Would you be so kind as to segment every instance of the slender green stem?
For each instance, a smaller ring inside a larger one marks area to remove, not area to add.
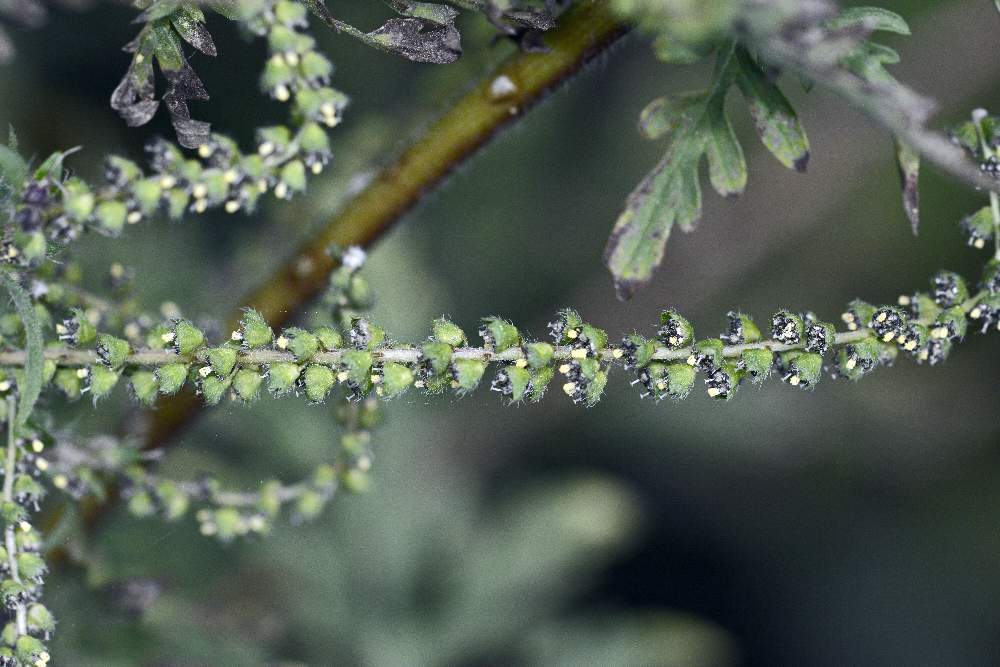
[[[13,503],[13,487],[15,472],[17,448],[15,428],[17,407],[15,399],[11,396],[7,398],[7,407],[8,419],[6,456],[4,469],[3,500],[6,503]],[[16,527],[8,522],[4,532],[7,561],[11,579],[21,585],[17,558],[17,546],[15,536]],[[26,606],[22,603],[18,603],[15,612],[15,627],[17,636],[27,635],[27,617]]]

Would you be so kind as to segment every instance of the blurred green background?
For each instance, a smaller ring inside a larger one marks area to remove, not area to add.
[[[719,405],[698,393],[681,404],[642,402],[621,373],[613,374],[604,402],[588,411],[552,393],[542,404],[510,409],[485,389],[464,399],[408,396],[393,402],[376,437],[373,489],[365,496],[341,496],[317,524],[281,527],[266,539],[224,546],[199,537],[193,521],[173,526],[117,514],[103,523],[90,548],[92,567],[59,569],[45,592],[60,622],[53,646],[56,665],[389,665],[608,664],[693,665],[986,665],[1000,653],[1000,439],[998,338],[974,335],[941,367],[916,367],[906,360],[855,385],[827,380],[810,394],[773,382]],[[446,313],[471,332],[481,316],[502,314],[539,337],[556,309],[571,305],[614,335],[635,328],[648,335],[661,307],[676,306],[704,332],[722,331],[727,310],[738,307],[763,319],[777,308],[810,309],[833,321],[854,296],[881,303],[923,285],[941,267],[975,276],[984,255],[966,247],[956,223],[982,203],[982,195],[924,168],[921,234],[914,238],[902,213],[890,137],[822,89],[805,95],[790,77],[785,81],[814,147],[808,174],[788,173],[761,148],[737,96],[730,99],[750,165],[750,187],[737,201],[706,193],[704,220],[695,234],[673,236],[657,280],[628,304],[618,303],[600,254],[626,195],[664,149],[635,132],[636,114],[651,97],[704,85],[711,66],[665,67],[653,58],[644,37],[634,34],[460,170],[373,250],[368,271],[378,298],[375,319],[401,340],[421,340],[432,318]],[[170,298],[189,316],[224,316],[364,179],[510,50],[477,18],[462,23],[466,53],[458,64],[442,67],[409,64],[328,33],[320,39],[339,67],[334,83],[354,98],[345,123],[335,134],[336,165],[290,205],[270,206],[253,218],[212,216],[132,228],[118,241],[91,236],[78,245],[92,285],[99,288],[111,260],[136,268],[135,289],[150,309]],[[83,144],[72,165],[93,178],[111,151],[140,157],[145,140],[170,130],[161,116],[150,127],[128,131],[106,103],[128,61],[119,48],[135,32],[127,9],[102,5],[84,14],[54,10],[47,28],[17,34],[18,60],[0,71],[0,123],[17,127],[23,149],[34,155]],[[243,486],[276,476],[294,480],[337,447],[331,407],[267,399],[251,410],[230,403],[208,411],[169,454],[163,468],[181,477],[208,470]],[[972,107],[1000,108],[1000,17],[988,0],[882,2],[911,21],[913,37],[887,39],[904,57],[893,73],[941,102],[940,123],[963,119]],[[213,97],[193,112],[248,143],[253,127],[280,119],[285,111],[254,93],[262,45],[244,42],[222,19],[211,22],[221,57],[193,59]],[[122,390],[98,416],[86,404],[61,408],[61,424],[87,432],[124,432],[141,422]],[[386,16],[381,3],[335,3],[345,17],[365,27]]]

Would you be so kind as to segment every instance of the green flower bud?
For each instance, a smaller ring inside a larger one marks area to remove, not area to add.
[[[729,327],[728,331],[719,337],[728,345],[738,345],[759,342],[762,338],[760,330],[750,317],[741,313],[730,311],[727,316],[729,320]]]
[[[163,517],[168,521],[176,521],[186,514],[190,505],[190,500],[187,495],[176,483],[170,480],[163,480],[156,483],[155,490],[158,504],[162,510]]]
[[[120,378],[120,372],[115,371],[103,366],[91,366],[89,369],[89,390],[95,402],[110,394],[116,385]]]
[[[306,361],[319,350],[319,342],[316,336],[300,328],[289,328],[284,331],[282,335],[277,340],[276,344],[281,349],[289,349],[295,356],[298,361]]]
[[[774,355],[769,349],[755,348],[743,350],[741,357],[741,361],[740,365],[750,378],[753,383],[759,385],[763,383],[769,376],[774,363]]]
[[[238,537],[244,535],[248,532],[248,526],[239,511],[233,508],[224,507],[215,511],[212,517],[215,528],[215,534],[222,542],[229,542]]]
[[[257,509],[263,514],[269,518],[276,518],[279,514],[282,506],[281,493],[282,486],[280,482],[272,480],[263,484],[260,489]]]
[[[44,577],[47,573],[48,569],[42,557],[35,553],[18,553],[16,559],[20,576],[24,579],[31,581],[37,581]]]
[[[452,347],[445,342],[430,341],[423,344],[422,348],[421,367],[424,372],[425,380],[429,377],[440,377],[446,374],[450,366],[452,358]]]
[[[213,406],[219,403],[231,386],[231,378],[221,378],[215,375],[209,375],[206,377],[202,378],[199,384],[199,390],[206,405]]]
[[[95,205],[95,198],[88,185],[79,178],[70,178],[63,185],[63,209],[67,216],[76,223],[83,223],[87,221],[93,212]]]
[[[82,369],[68,368],[62,368],[57,370],[52,382],[69,400],[74,400],[80,397],[82,389],[82,380],[77,371]]]
[[[931,337],[921,349],[920,348],[916,355],[917,362],[921,364],[927,363],[933,366],[945,360],[950,353],[953,344],[951,340],[947,338],[941,339]]]
[[[736,364],[725,362],[720,365],[706,372],[705,382],[708,396],[717,400],[732,400],[745,373]]]
[[[936,303],[943,308],[948,308],[952,306],[960,304],[969,298],[969,293],[964,279],[956,273],[947,271],[941,271],[935,275],[932,281],[933,287],[933,297]]]
[[[857,380],[873,370],[877,366],[880,353],[879,341],[873,337],[869,337],[855,343],[850,343],[841,348],[838,354],[838,373],[850,380]]]
[[[512,347],[515,347],[520,344],[520,336],[517,329],[514,325],[507,321],[497,317],[483,318],[483,324],[478,333],[485,343],[487,347],[491,347],[496,353],[500,353]]]
[[[97,354],[102,364],[112,370],[117,370],[121,368],[127,360],[131,351],[131,347],[128,341],[111,336],[107,334],[100,334],[98,337]]]
[[[273,394],[277,396],[284,395],[293,390],[301,372],[300,366],[293,362],[277,362],[269,365],[268,370],[268,390]]]
[[[353,318],[349,335],[350,343],[353,348],[357,350],[373,350],[382,345],[385,339],[385,333],[383,329],[364,318]]]
[[[278,22],[287,26],[298,26],[306,23],[306,10],[305,6],[297,2],[293,2],[289,0],[279,0],[274,6],[275,17]]]
[[[556,320],[548,324],[550,332],[557,345],[561,345],[570,344],[578,338],[584,323],[578,312],[572,309],[563,309],[557,313]]]
[[[184,217],[187,211],[190,200],[190,194],[184,189],[175,189],[167,192],[166,196],[168,217],[172,220],[178,220]]]
[[[601,351],[607,347],[608,339],[607,333],[603,330],[586,323],[581,326],[581,331],[579,336],[575,342],[574,346],[584,347],[592,355],[596,355]]]
[[[55,327],[56,332],[60,340],[68,343],[73,346],[88,346],[94,343],[97,338],[97,334],[96,329],[87,317],[82,309],[73,309],[71,316]]]
[[[482,378],[485,371],[486,365],[482,360],[459,358],[452,361],[452,386],[461,396],[475,390]]]
[[[50,359],[45,359],[43,362],[43,384],[48,385],[52,380],[58,368],[58,366],[54,360]]]
[[[316,329],[313,332],[321,348],[325,351],[333,351],[343,347],[343,337],[340,332],[333,328],[324,326]]]
[[[302,56],[300,66],[303,77],[312,81],[328,81],[333,72],[333,65],[329,60],[321,54],[315,51],[309,51]]]
[[[724,347],[721,339],[714,338],[699,341],[695,344],[691,354],[687,359],[687,364],[707,373],[717,368],[723,363],[724,357]]]
[[[325,500],[322,494],[316,492],[311,490],[307,490],[302,493],[296,501],[295,512],[297,518],[302,521],[310,521],[315,519],[321,514],[325,504]],[[362,491],[367,490],[367,485],[355,489],[345,484],[349,491]]]
[[[536,370],[550,365],[554,354],[554,349],[552,345],[542,342],[532,342],[524,345],[525,358],[529,367]]]
[[[55,621],[50,611],[43,605],[39,603],[34,603],[29,606],[27,610],[27,621],[29,632],[35,634],[48,635],[55,631]]]
[[[875,307],[868,303],[857,299],[848,304],[848,310],[840,317],[847,327],[849,331],[855,331],[862,327],[866,326],[870,323],[875,312]]]
[[[273,339],[273,331],[258,311],[249,308],[244,311],[239,330],[233,334],[232,339],[238,341],[247,349],[256,349],[270,344]]]
[[[620,346],[613,353],[613,358],[622,360],[625,370],[642,369],[650,363],[655,352],[655,343],[638,334],[634,333],[624,337]]]
[[[452,322],[444,318],[435,319],[432,325],[432,336],[435,341],[448,345],[454,348],[463,347],[467,345],[467,339],[465,333],[456,325]]]
[[[47,245],[45,237],[43,233],[39,231],[30,233],[17,233],[15,236],[15,244],[19,249],[21,257],[24,261],[34,265],[45,257],[47,249]]]
[[[810,353],[798,351],[792,351],[781,354],[783,373],[782,379],[791,385],[803,388],[812,388],[822,379],[822,356],[816,353]]]
[[[555,374],[555,370],[550,366],[545,366],[531,370],[531,380],[528,395],[533,402],[537,402],[542,399]]]
[[[344,472],[341,477],[341,482],[346,490],[351,493],[364,493],[368,491],[370,487],[370,479],[367,473],[356,469],[349,469]]]
[[[50,657],[43,643],[38,639],[29,635],[23,635],[17,638],[15,649],[15,654],[22,665],[36,667],[45,667],[49,661]]]
[[[414,383],[414,375],[412,371],[408,366],[397,363],[384,363],[383,368],[381,385],[377,389],[377,393],[382,396],[389,398],[400,395]]]
[[[305,370],[303,377],[307,397],[311,402],[320,403],[324,401],[336,383],[336,377],[334,372],[326,366],[315,364],[310,364]]]
[[[187,380],[188,372],[188,365],[183,363],[173,363],[160,366],[155,372],[159,387],[159,393],[166,395],[172,395],[177,393],[183,386]]]
[[[888,306],[884,306],[876,309],[868,325],[872,330],[876,337],[883,342],[888,342],[896,339],[907,323],[907,314],[898,308]]]
[[[690,345],[694,340],[694,328],[688,320],[679,314],[675,309],[661,311],[660,321],[661,325],[657,332],[658,339],[669,349],[679,349]]]
[[[980,209],[976,212],[962,219],[960,225],[962,230],[968,237],[968,244],[978,249],[984,248],[987,242],[993,240],[994,228],[994,223],[991,208],[987,206]]]
[[[45,488],[36,480],[31,475],[23,474],[17,476],[14,482],[13,489],[14,498],[19,502],[24,503],[31,503],[40,501],[45,495]]]
[[[290,198],[291,194],[297,192],[303,192],[306,188],[307,180],[305,166],[301,160],[293,160],[285,165],[281,170],[280,175],[280,181],[275,189],[275,194],[281,199]]]
[[[131,392],[137,401],[144,405],[148,406],[153,404],[157,396],[158,388],[158,381],[154,372],[143,370],[133,372],[129,379]]]
[[[205,340],[204,333],[187,320],[180,320],[174,326],[172,342],[177,353],[181,355],[189,355],[195,352],[204,345]]]
[[[794,345],[799,344],[802,340],[804,336],[805,330],[803,319],[799,316],[788,311],[782,310],[775,314],[772,319],[772,323],[771,336],[773,340],[779,343]]]
[[[941,310],[941,307],[936,303],[931,295],[925,292],[919,292],[913,295],[901,295],[898,302],[900,306],[905,308],[909,311],[910,319],[914,319],[933,320]]]
[[[163,192],[162,188],[160,184],[161,177],[152,177],[138,181],[132,185],[132,194],[143,216],[151,216],[156,212],[159,206]]]
[[[370,352],[362,350],[346,350],[341,359],[342,369],[338,376],[338,380],[342,382],[347,382],[354,387],[368,387],[370,383],[370,377],[372,373],[373,358]]]
[[[807,323],[805,333],[806,339],[805,350],[808,352],[814,352],[823,356],[832,347],[835,341],[836,331],[833,325],[822,322],[812,321]]]
[[[530,387],[531,373],[524,367],[514,365],[500,367],[491,385],[491,389],[511,398],[512,402],[519,402],[525,397]]]
[[[28,518],[27,510],[20,505],[14,502],[0,502],[0,518],[6,526],[17,525],[24,521]]]
[[[128,213],[126,206],[122,202],[111,200],[98,203],[94,213],[95,222],[99,231],[110,236],[116,236],[121,233],[124,227]]]
[[[244,368],[237,371],[233,377],[232,384],[233,389],[237,396],[243,400],[249,402],[256,399],[263,381],[263,377],[258,370],[249,368]]]
[[[230,375],[235,367],[238,356],[237,350],[231,347],[224,346],[210,349],[205,353],[205,358],[209,363],[212,372],[221,377],[226,377]]]
[[[941,312],[934,323],[930,326],[930,334],[932,338],[939,339],[947,339],[953,341],[959,340],[963,338],[967,332],[968,324],[964,310],[961,306],[953,306]]]
[[[138,518],[147,518],[155,515],[156,511],[156,506],[151,496],[146,491],[137,491],[128,498],[127,508],[132,515]]]
[[[301,150],[306,153],[329,153],[330,149],[329,137],[326,132],[319,124],[312,122],[308,122],[303,125],[298,134],[298,141]]]

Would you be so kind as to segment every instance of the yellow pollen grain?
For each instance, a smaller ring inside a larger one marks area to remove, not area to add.
[[[571,358],[578,359],[582,359],[586,358],[587,354],[585,349],[579,348],[581,349],[574,349],[571,353]]]
[[[886,312],[882,312],[877,315],[876,320],[877,322],[882,323],[886,321],[887,317],[887,313]]]
[[[845,366],[848,370],[852,370],[856,367],[857,363],[857,359],[851,358],[846,362]]]
[[[799,376],[795,375],[796,376],[792,376],[789,380],[789,384],[793,386],[797,386],[800,384],[801,380]]]
[[[568,395],[572,395],[576,389],[577,383],[569,382],[564,384],[562,388],[564,392]]]
[[[579,332],[574,329],[569,329],[566,334],[569,339],[575,339],[579,336]]]
[[[516,360],[515,365],[517,368],[525,368],[527,365],[527,360],[523,358],[520,358]]]
[[[697,361],[695,355],[691,355],[687,358],[686,362],[688,365],[695,366]]]
[[[707,390],[708,396],[714,398],[722,394],[722,390],[716,387],[712,387]]]
[[[570,364],[562,364],[558,369],[561,374],[568,374],[571,369],[572,368]]]

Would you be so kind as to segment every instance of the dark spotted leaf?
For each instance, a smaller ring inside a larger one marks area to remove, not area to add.
[[[365,41],[375,47],[400,56],[412,61],[436,64],[447,64],[456,61],[461,54],[460,34],[453,25],[440,25],[413,18],[398,18],[389,20],[380,28],[365,35]]]
[[[156,113],[159,103],[155,98],[155,85],[153,65],[154,43],[145,29],[138,38],[125,47],[126,51],[133,53],[133,59],[122,80],[112,93],[111,100],[111,107],[120,114],[128,126],[137,127],[148,123]]]
[[[746,100],[751,115],[763,144],[786,167],[800,171],[805,171],[810,156],[808,139],[796,114],[790,103],[774,82],[769,79],[763,70],[744,49],[739,49],[736,55],[738,68],[737,84]]]
[[[918,186],[920,163],[920,154],[909,145],[897,139],[896,144],[896,154],[901,183],[903,208],[909,220],[914,234],[917,234],[919,227],[919,191]]]
[[[180,144],[187,148],[196,148],[208,141],[210,133],[210,123],[192,120],[187,103],[191,100],[209,100],[208,93],[200,79],[187,62],[180,38],[166,19],[151,23],[151,37],[154,42],[154,51],[161,70],[168,82],[168,88],[163,97],[163,101],[169,113]]]
[[[18,412],[16,423],[18,427],[22,426],[30,416],[44,384],[44,375],[43,338],[41,324],[33,303],[26,291],[8,271],[1,271],[0,276],[24,327],[26,360],[22,375],[18,380],[19,388]]]
[[[156,0],[134,19],[133,23],[147,23],[171,16],[182,6],[182,0]]]
[[[171,24],[182,38],[202,53],[213,57],[217,55],[216,47],[210,34],[204,24],[204,16],[200,10],[185,7],[171,17]]]

